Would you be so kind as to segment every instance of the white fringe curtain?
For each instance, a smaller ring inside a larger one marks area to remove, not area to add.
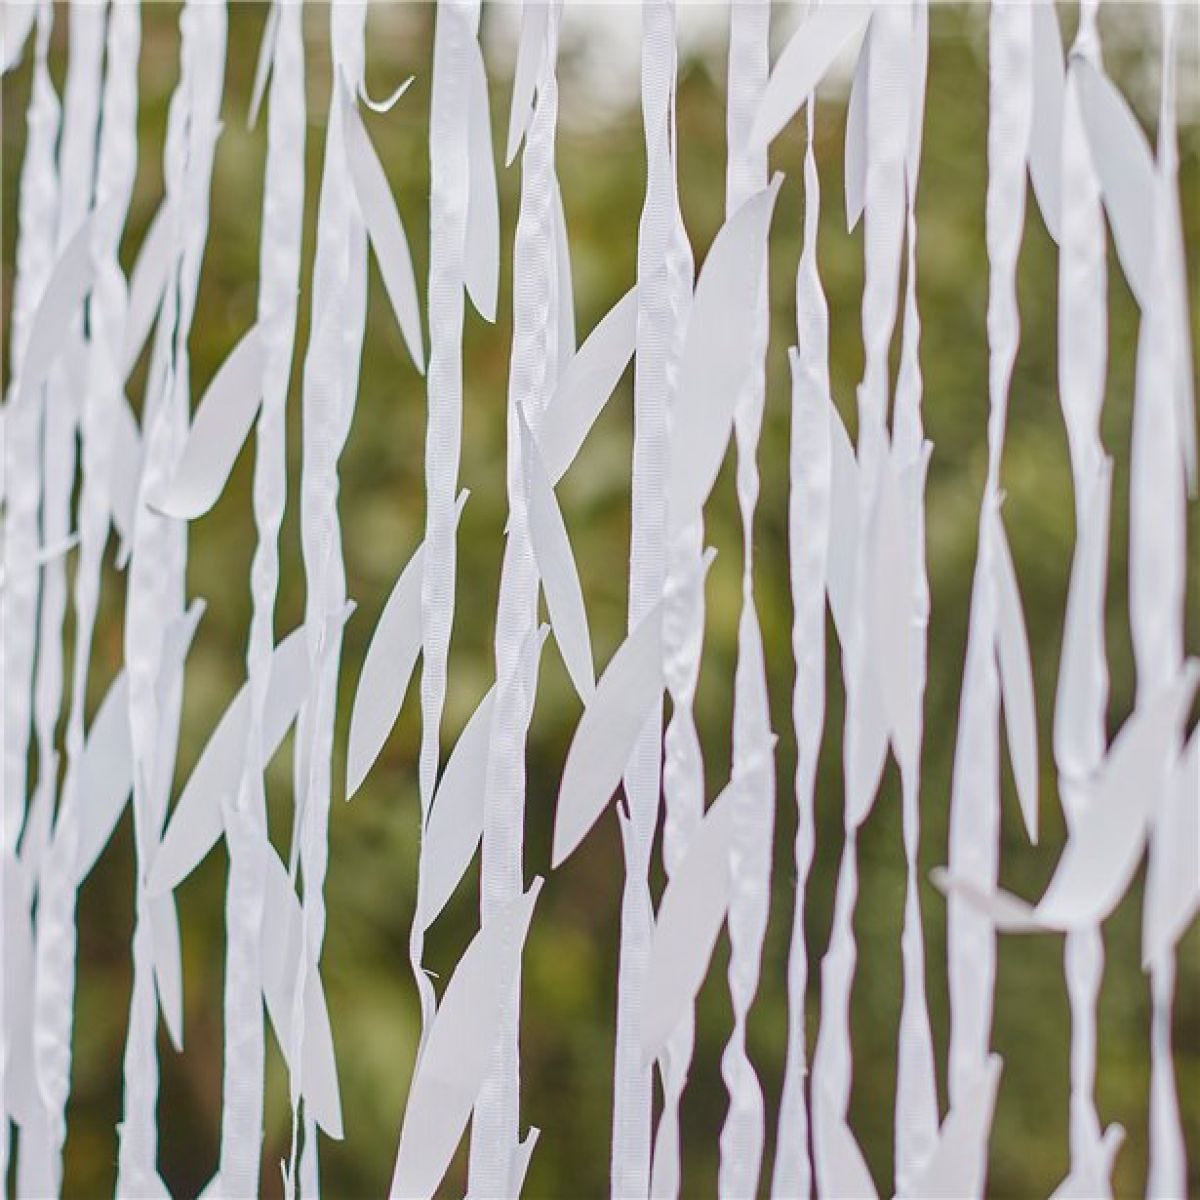
[[[720,1196],[982,1196],[1003,1061],[991,1048],[998,938],[1063,933],[1071,1029],[1068,1169],[1054,1196],[1107,1196],[1123,1138],[1147,1138],[1148,1196],[1183,1197],[1189,1178],[1171,1046],[1176,947],[1200,907],[1200,733],[1188,726],[1200,671],[1184,646],[1188,515],[1197,491],[1195,408],[1178,172],[1179,5],[1160,0],[1156,145],[1105,71],[1098,0],[1081,0],[1069,50],[1049,0],[992,4],[987,10],[987,418],[977,420],[987,459],[949,798],[921,792],[922,740],[951,736],[924,708],[930,611],[918,265],[919,185],[930,45],[928,0],[805,3],[772,65],[771,4],[734,2],[727,27],[725,221],[709,246],[693,249],[680,213],[675,0],[643,0],[640,16],[645,185],[630,289],[577,345],[571,245],[556,169],[562,0],[522,4],[503,163],[520,181],[511,269],[501,270],[500,204],[479,0],[438,0],[430,75],[428,284],[422,290],[392,191],[405,187],[404,165],[380,160],[362,112],[403,106],[406,81],[379,103],[366,91],[367,4],[269,5],[250,110],[266,109],[257,313],[205,387],[189,369],[222,125],[228,16],[223,1],[186,0],[179,12],[179,73],[167,120],[160,206],[127,280],[118,260],[138,167],[140,6],[132,0],[5,5],[4,71],[33,58],[19,182],[3,430],[3,1179],[16,1197],[61,1195],[72,1069],[78,892],[129,802],[136,859],[132,978],[116,1151],[118,1196],[167,1195],[159,1170],[159,1016],[176,1051],[183,1043],[183,981],[175,890],[222,837],[227,847],[221,1148],[205,1196],[253,1196],[262,1188],[267,1013],[287,1069],[292,1135],[281,1183],[287,1197],[319,1194],[321,1136],[349,1139],[321,970],[333,797],[355,795],[387,741],[420,660],[419,847],[409,958],[421,1029],[390,1182],[392,1196],[434,1196],[469,1125],[469,1195],[519,1196],[540,1135],[521,1115],[522,957],[544,881],[526,869],[526,758],[545,640],[551,636],[582,706],[551,820],[555,872],[614,806],[624,858],[613,1053],[611,1195],[673,1197],[684,1191],[681,1103],[696,1049],[695,1001],[725,927],[732,1027],[719,1064],[729,1096],[718,1148]],[[1058,387],[1076,501],[1051,749],[1068,838],[1040,900],[1000,889],[1002,726],[1025,835],[1038,841],[1040,776],[1034,675],[1003,505],[1003,445],[1021,325],[1017,288],[1028,184],[1058,254]],[[426,380],[424,539],[403,559],[361,664],[341,661],[348,597],[338,470],[357,404],[372,255],[407,352]],[[456,593],[467,307],[495,322],[502,274],[511,279],[512,340],[506,413],[506,517],[494,630],[494,679],[446,755],[442,736]],[[858,845],[890,754],[899,769],[905,873],[892,1181],[873,1178],[852,1125],[851,1003],[857,975]],[[244,682],[172,801],[188,651],[205,606],[204,581],[187,578],[187,529],[214,505],[253,428],[255,530]],[[768,245],[784,188],[803,194],[803,248],[796,276],[787,508],[794,678],[791,730],[770,703],[755,570],[759,469],[769,347]],[[630,360],[635,365],[626,638],[597,671],[581,577],[557,491]],[[1104,1123],[1096,1092],[1104,926],[1148,852],[1141,957],[1151,992],[1148,1132]],[[1129,464],[1129,608],[1137,700],[1109,741],[1108,595],[1115,448],[1104,443],[1108,239],[1140,313]],[[862,366],[853,442],[830,384],[830,339],[850,335],[829,312],[820,272],[819,89],[838,63],[851,65],[844,167],[847,226],[863,228]],[[694,708],[706,630],[705,506],[731,442],[743,554],[728,782],[709,778]],[[845,688],[843,839],[811,1061],[807,885],[814,860],[816,778],[825,720],[827,599]],[[792,828],[796,887],[786,977],[785,1070],[777,1109],[767,1100],[746,1035],[762,968],[776,830]],[[949,840],[934,878],[946,902],[950,1042],[943,1095],[931,1033],[919,868],[921,810],[948,805]],[[285,425],[299,297],[312,295],[301,373],[299,515],[306,599],[302,625],[276,640],[280,534],[288,493]],[[425,937],[480,851],[478,932],[445,980],[425,968]],[[110,528],[124,607],[123,665],[89,708],[97,613]],[[306,62],[318,22],[331,76],[318,191],[306,196]],[[266,765],[293,728],[291,838],[277,848],[267,829]],[[803,179],[770,175],[768,151],[805,110]],[[353,677],[345,789],[333,770],[339,683]],[[795,783],[776,817],[776,737],[796,745]],[[55,22],[67,27],[62,101],[48,65]],[[305,201],[317,208],[312,278],[301,275]],[[150,364],[136,410],[125,392],[146,341]],[[659,818],[664,887],[652,887]]]

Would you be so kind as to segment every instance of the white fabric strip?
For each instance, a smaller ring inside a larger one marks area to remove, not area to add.
[[[1185,472],[1193,430],[1179,421],[1180,401],[1191,407],[1179,380],[1191,378],[1192,366],[1186,338],[1186,294],[1169,283],[1176,277],[1179,227],[1176,74],[1178,11],[1172,0],[1161,3],[1161,89],[1154,205],[1154,246],[1158,279],[1169,282],[1151,293],[1149,307],[1143,309],[1138,353],[1131,453],[1129,580],[1130,613],[1139,702],[1169,685],[1182,667],[1187,554]],[[1172,1048],[1176,956],[1172,946],[1149,961],[1151,990],[1149,1164],[1146,1194],[1156,1200],[1187,1194],[1187,1166]],[[1152,890],[1155,874],[1168,872],[1169,843],[1176,835],[1160,814],[1161,835],[1152,837],[1146,893]]]
[[[21,888],[4,879],[2,929],[19,926],[25,939],[31,935],[29,903],[43,836],[38,827],[49,820],[58,766],[53,747],[56,702],[49,732],[42,704],[38,704],[38,793],[26,810],[26,769],[39,583],[43,575],[33,566],[40,540],[39,509],[43,504],[43,473],[39,468],[46,399],[53,401],[53,391],[39,387],[28,404],[15,408],[31,325],[54,266],[60,177],[54,155],[61,111],[46,62],[55,11],[49,2],[38,4],[32,83],[26,117],[26,147],[20,175],[11,324],[11,369],[2,464],[5,514],[3,551],[5,586],[0,593],[0,660],[4,686],[2,721],[3,753],[2,845],[4,872],[17,872],[17,839],[22,838],[22,864],[28,882]],[[0,1080],[0,1163],[8,1179],[9,1119],[21,1127],[16,1189],[22,1196],[58,1186],[49,1159],[49,1123],[35,1094],[22,1104],[17,1092],[31,1091],[29,1078],[22,1082],[20,1041],[29,1039],[29,1028],[19,1028],[17,1005],[6,1004],[3,1025],[3,1075]],[[47,582],[45,605],[63,595],[62,567],[57,570],[57,588]],[[32,990],[33,980],[13,980],[19,987]],[[51,670],[52,653],[45,650],[46,670]]]
[[[677,206],[671,118],[676,76],[675,8],[673,0],[651,0],[642,7],[641,96],[647,167],[646,189],[638,235],[637,334],[628,630],[632,631],[663,594],[666,539],[667,406],[673,362],[677,356],[682,332],[672,300],[669,260]],[[614,1197],[647,1196],[650,1184],[650,1149],[653,1065],[644,1061],[641,1038],[645,987],[654,914],[649,887],[650,856],[658,817],[662,770],[662,705],[656,705],[639,738],[624,781],[630,819],[621,823],[626,867],[622,904],[614,1083],[611,1192]]]
[[[988,352],[989,356],[988,474],[979,517],[979,536],[952,783],[949,856],[951,871],[987,891],[996,886],[999,850],[999,682],[995,651],[997,620],[997,539],[1004,537],[999,515],[999,473],[1007,414],[1008,391],[1019,341],[1016,271],[1022,235],[1033,98],[1031,17],[1025,6],[993,4],[989,30],[989,105],[986,234],[989,262]],[[947,946],[951,1023],[948,1077],[951,1106],[968,1101],[975,1079],[988,1060],[995,974],[995,933],[989,919],[952,894],[948,901]]]
[[[815,152],[815,100],[810,93],[806,115],[807,139],[804,166],[804,240],[796,282],[797,346],[792,352],[792,414],[789,474],[789,564],[793,607],[792,648],[796,674],[791,711],[798,751],[794,783],[797,813],[794,856],[797,881],[788,964],[788,1040],[771,1193],[777,1199],[811,1196],[813,1177],[809,1146],[809,1109],[807,1093],[806,1003],[808,986],[808,950],[805,932],[806,887],[815,849],[815,787],[825,710],[825,596],[827,583],[831,492],[830,418],[832,401],[829,373],[829,311],[818,269],[818,235],[821,195]]]
[[[286,404],[294,340],[299,279],[304,189],[305,108],[302,13],[298,0],[277,0],[270,17],[274,27],[265,170],[257,327],[262,345],[262,403],[258,419],[253,494],[257,540],[251,567],[252,616],[245,659],[250,698],[250,717],[236,808],[225,825],[229,851],[227,976],[237,975],[238,1029],[227,1028],[223,1107],[227,1124],[237,1120],[250,1135],[261,1129],[263,1118],[264,1060],[261,945],[266,879],[266,837],[264,717],[274,644],[274,607],[279,574],[278,537],[286,500]],[[258,1138],[247,1138],[236,1162],[231,1151],[222,1165],[222,1187],[257,1190],[261,1155]],[[299,1068],[289,1074],[294,1118],[299,1102]]]
[[[208,229],[209,195],[224,76],[226,16],[224,6],[193,3],[180,14],[180,77],[169,113],[163,171],[168,203],[179,218],[173,234],[175,262],[155,345],[156,370],[152,369],[143,410],[144,471],[135,515],[128,575],[125,640],[133,771],[133,805],[137,869],[133,991],[124,1066],[125,1084],[123,1120],[120,1129],[117,1192],[121,1197],[166,1194],[156,1168],[158,1079],[156,1040],[159,1000],[177,1045],[181,1035],[166,1000],[164,972],[178,975],[178,936],[173,901],[150,898],[145,883],[162,835],[174,766],[182,697],[182,660],[167,652],[166,639],[172,624],[183,616],[186,572],[186,526],[150,507],[172,476],[188,427],[191,387],[188,346]],[[123,366],[125,348],[123,304],[111,353]],[[136,106],[131,103],[129,138],[136,150]],[[136,85],[136,45],[128,65]],[[103,180],[103,141],[99,177]],[[108,403],[117,404],[119,389]]]
[[[509,513],[495,628],[496,701],[489,745],[482,841],[480,913],[483,925],[513,904],[522,893],[525,800],[525,744],[532,711],[536,660],[520,651],[537,626],[538,584],[528,528],[519,417],[522,412],[533,433],[557,382],[559,285],[554,207],[557,190],[554,162],[558,107],[556,69],[561,2],[554,0],[547,7],[530,2],[524,6],[521,23],[545,24],[537,52],[536,100],[521,159],[521,192],[514,251],[513,335],[507,413],[507,486]],[[505,1001],[499,1038],[491,1053],[488,1073],[477,1098],[471,1129],[468,1192],[479,1200],[508,1193],[520,1151],[519,1106],[519,1060],[520,970]]]
[[[906,6],[884,6],[874,9],[864,48],[867,99],[862,326],[865,354],[864,376],[858,392],[859,426],[856,481],[858,510],[853,589],[847,628],[839,628],[847,702],[843,750],[846,797],[843,847],[829,950],[822,965],[822,1014],[814,1058],[812,1107],[818,1193],[831,1191],[844,1166],[830,1149],[839,1141],[855,1144],[845,1124],[851,1087],[850,1002],[856,957],[852,920],[857,896],[857,829],[871,811],[886,751],[880,696],[868,638],[868,572],[875,533],[874,515],[887,462],[888,356],[895,321],[905,214],[905,167],[909,137],[908,78],[912,18]]]
[[[899,522],[911,551],[909,636],[914,685],[910,723],[914,741],[900,756],[903,837],[906,866],[904,923],[902,933],[903,994],[900,1019],[894,1123],[895,1186],[898,1194],[910,1194],[937,1145],[939,1110],[935,1061],[925,985],[925,951],[919,894],[920,768],[930,600],[925,563],[924,481],[931,445],[925,441],[921,412],[923,384],[919,358],[921,327],[917,298],[917,237],[916,204],[922,144],[928,50],[928,0],[911,0],[910,35],[905,237],[906,251],[903,329],[893,424],[893,457],[901,485]]]
[[[703,518],[669,532],[663,598],[663,672],[672,707],[664,737],[662,784],[664,810],[662,853],[668,879],[681,864],[704,811],[704,767],[693,710],[704,631],[704,569],[702,565]],[[669,181],[670,231],[665,258],[674,331],[664,372],[668,404],[668,448],[677,422],[687,417],[676,401],[679,363],[693,292],[694,262],[679,208],[675,111],[675,88],[670,89],[668,120],[672,173]],[[690,1005],[659,1059],[663,1093],[662,1107],[654,1138],[650,1192],[655,1198],[671,1198],[679,1194],[681,1167],[679,1108],[693,1052],[694,1016]]]
[[[719,1193],[723,1197],[750,1196],[757,1191],[764,1140],[764,1106],[761,1086],[746,1049],[747,1018],[757,990],[769,909],[775,802],[774,758],[762,640],[754,598],[753,575],[754,516],[759,490],[757,456],[765,396],[765,356],[769,331],[767,271],[764,266],[757,297],[749,375],[742,383],[735,414],[737,453],[737,489],[743,540],[742,599],[734,696],[732,770],[735,808],[734,833],[731,848],[731,896],[728,916],[731,950],[728,977],[735,1024],[721,1061],[730,1102],[720,1139]],[[726,132],[728,145],[726,217],[767,184],[767,148],[751,136],[768,77],[770,3],[731,4]]]
[[[343,624],[333,619],[345,607],[346,589],[337,506],[338,459],[346,440],[356,401],[366,308],[366,232],[347,167],[341,106],[352,101],[364,77],[366,4],[358,2],[329,7],[333,71],[317,217],[317,240],[312,279],[313,304],[302,384],[303,453],[301,479],[301,543],[306,585],[306,629],[313,686],[299,717],[294,754],[295,819],[292,852],[292,877],[298,852],[303,877],[302,938],[292,1004],[292,1061],[298,1063],[304,1040],[307,971],[317,969],[325,931],[324,881],[327,863],[333,729]],[[299,1173],[301,1195],[314,1195],[318,1173],[316,1133],[311,1115],[306,1115]],[[297,1178],[294,1154],[288,1177]]]
[[[430,269],[428,289],[430,348],[427,385],[428,407],[426,443],[426,521],[421,582],[422,665],[421,680],[422,736],[419,767],[421,818],[418,888],[425,873],[424,832],[429,818],[440,755],[440,729],[445,696],[448,652],[455,603],[456,537],[455,502],[462,430],[462,346],[471,171],[472,59],[481,55],[476,41],[479,18],[479,0],[440,0],[437,7],[429,136],[430,168]],[[410,931],[410,961],[421,1004],[421,1046],[430,1029],[435,1003],[433,987],[423,967],[424,927],[418,913]],[[492,171],[489,131],[487,164],[476,168]]]
[[[103,47],[104,10],[99,6],[75,2],[69,10],[68,57],[59,158],[59,186],[56,251],[62,255],[86,217],[93,192]],[[42,567],[42,590],[39,617],[34,707],[38,750],[38,781],[21,847],[22,864],[30,879],[36,875],[49,838],[57,791],[57,729],[61,716],[64,683],[63,630],[67,596],[65,561],[57,555]],[[76,471],[76,434],[80,413],[80,386],[86,354],[81,313],[74,316],[65,340],[65,351],[49,372],[42,440],[42,545],[56,544],[72,533],[71,501]]]
[[[1079,817],[1088,792],[1087,782],[1105,758],[1108,687],[1104,628],[1111,466],[1100,440],[1100,417],[1105,388],[1107,337],[1105,237],[1099,189],[1080,109],[1077,58],[1100,67],[1096,1],[1081,4],[1079,26],[1068,67],[1062,130],[1062,198],[1059,288],[1059,392],[1067,430],[1075,495],[1077,542],[1068,597],[1055,717],[1054,748],[1060,789],[1069,828]],[[1099,927],[1089,927],[1067,933],[1064,962],[1071,1017],[1070,1174],[1091,1179],[1108,1189],[1100,1125],[1094,1099],[1097,1031],[1096,1016],[1104,953]]]
[[[27,114],[26,154],[21,169],[12,329],[12,365],[3,460],[5,513],[3,554],[6,585],[0,593],[0,632],[3,667],[3,849],[14,854],[25,818],[27,748],[29,744],[36,622],[41,574],[33,563],[39,548],[42,473],[39,468],[44,386],[39,385],[26,403],[15,403],[21,393],[21,375],[32,322],[55,262],[59,180],[54,157],[61,111],[46,62],[54,9],[43,3],[38,6],[33,79]]]

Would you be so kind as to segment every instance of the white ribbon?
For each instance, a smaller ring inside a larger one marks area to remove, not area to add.
[[[728,980],[735,1024],[721,1060],[730,1102],[720,1139],[719,1193],[723,1197],[749,1196],[757,1191],[765,1133],[762,1089],[746,1049],[746,1023],[757,989],[769,908],[775,799],[773,748],[762,641],[753,592],[754,515],[759,491],[757,453],[765,396],[765,357],[768,335],[768,284],[765,264],[757,292],[749,373],[741,385],[734,417],[737,448],[737,490],[743,537],[742,601],[734,691],[732,773],[734,803],[729,920],[731,951]],[[726,192],[726,217],[768,182],[766,147],[755,142],[752,132],[769,74],[768,43],[770,4],[760,3],[731,5],[727,113],[728,162]]]
[[[554,392],[558,363],[559,263],[553,211],[557,189],[553,157],[558,109],[556,70],[561,0],[552,0],[548,8],[529,0],[522,11],[522,23],[545,28],[537,49],[536,100],[525,138],[521,164],[521,191],[514,252],[513,332],[507,415],[507,486],[509,513],[495,628],[496,700],[489,744],[482,841],[480,913],[484,924],[513,904],[522,893],[525,792],[525,746],[534,697],[536,658],[520,651],[537,626],[538,579],[528,528],[519,416],[522,412],[536,436],[540,415]],[[481,1199],[507,1193],[520,1152],[518,1039],[520,1002],[520,971],[516,971],[504,1007],[500,1030],[475,1107],[471,1130],[468,1194]]]

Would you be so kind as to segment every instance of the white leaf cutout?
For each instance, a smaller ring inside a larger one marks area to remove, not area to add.
[[[1164,788],[1173,739],[1188,708],[1200,673],[1195,663],[1189,663],[1174,683],[1134,711],[1115,738],[1101,769],[1092,798],[1077,817],[1052,880],[1037,907],[1038,918],[1053,928],[1069,928],[1100,923],[1113,909],[1126,891],[1145,845],[1148,819]]]
[[[346,798],[350,799],[358,790],[382,749],[401,709],[420,650],[422,637],[421,598],[424,548],[422,544],[415,552],[397,580],[381,614],[365,656],[352,708],[347,756]]]
[[[1062,132],[1065,84],[1062,42],[1054,0],[1038,0],[1031,5],[1033,88],[1033,115],[1028,152],[1030,178],[1043,220],[1052,239],[1058,242],[1061,216],[1061,186]]]
[[[174,258],[176,229],[172,211],[165,200],[160,206],[146,233],[130,278],[122,358],[123,378],[128,378],[140,354],[159,311]]]
[[[827,1092],[814,1105],[814,1147],[818,1194],[831,1200],[876,1200],[878,1193],[859,1146],[844,1117],[838,1114]]]
[[[424,349],[417,290],[407,238],[384,171],[353,101],[342,86],[339,93],[346,161],[361,215],[371,241],[388,296],[407,347],[418,372],[424,374]]]
[[[302,922],[302,912],[288,873],[274,848],[266,844],[262,855],[265,883],[261,936],[262,988],[267,1007],[282,1053],[291,1073],[296,1074],[295,1064],[291,1063],[293,992],[300,965]],[[298,1076],[308,1112],[327,1135],[340,1140],[343,1135],[342,1116],[330,1020],[317,965],[309,961],[305,974],[303,1044]]]
[[[468,41],[468,195],[464,272],[466,289],[477,311],[486,321],[495,322],[497,300],[500,250],[499,213],[495,164],[493,158],[488,89],[483,57],[477,40],[472,36]]]
[[[1127,281],[1143,311],[1161,280],[1156,266],[1155,221],[1156,170],[1150,146],[1127,102],[1110,80],[1085,58],[1072,58],[1070,71],[1077,82],[1080,110],[1118,254]]]
[[[186,878],[220,838],[223,825],[221,806],[223,798],[236,795],[242,769],[250,712],[249,685],[243,685],[231,702],[208,741],[180,797],[152,865],[147,886],[152,895],[171,890]],[[307,694],[311,667],[304,626],[289,634],[274,651],[264,713],[263,730],[264,760],[269,760],[282,741]]]
[[[165,494],[156,507],[167,516],[185,520],[195,519],[208,511],[220,496],[243,444],[250,432],[261,400],[264,354],[260,330],[256,324],[247,332],[225,359],[201,399],[173,476]]]
[[[537,439],[546,471],[553,484],[557,484],[573,461],[593,424],[614,390],[632,357],[636,340],[637,307],[636,290],[631,288],[603,317],[573,357],[561,376],[551,399],[540,418]]]
[[[644,993],[642,1040],[643,1061],[650,1062],[659,1056],[688,1006],[694,1001],[703,983],[720,930],[726,918],[730,894],[730,856],[735,813],[733,788],[728,785],[707,811],[664,892],[655,924]]]
[[[867,109],[869,101],[869,86],[868,75],[870,48],[870,32],[868,28],[854,71],[847,108],[844,153],[844,199],[847,229],[854,230],[864,211],[868,154],[867,141]]]
[[[758,145],[770,142],[804,104],[845,46],[865,27],[873,9],[870,4],[830,3],[817,7],[795,32],[776,62],[763,95],[751,137]]]
[[[860,489],[857,460],[844,424],[836,407],[830,402],[831,490],[828,583],[830,607],[840,644],[845,647],[850,636],[859,529]]]
[[[132,546],[135,518],[138,501],[143,457],[140,431],[135,417],[126,397],[122,395],[112,407],[110,466],[110,499],[113,524],[120,539],[118,563],[125,563]]]
[[[426,829],[418,901],[419,923],[427,929],[439,915],[460,881],[475,852],[481,836],[491,722],[495,690],[494,685],[482,699],[461,733],[448,761],[434,796]]]
[[[986,1179],[988,1142],[1001,1070],[1001,1059],[992,1054],[978,1071],[974,1080],[965,1088],[944,1121],[931,1157],[924,1165],[910,1194],[922,1200],[959,1200],[963,1197],[982,1196]]]
[[[3,56],[0,62],[0,74],[9,72],[19,63],[25,43],[36,18],[38,7],[36,0],[10,0],[0,8],[0,44]]]
[[[718,473],[730,437],[736,403],[753,351],[756,304],[766,256],[768,231],[782,176],[777,173],[768,187],[754,194],[733,213],[717,234],[700,274],[690,314],[680,367],[670,455],[668,505],[672,529],[683,529],[699,515]]]
[[[1036,710],[1030,655],[1021,599],[1015,572],[1002,522],[997,515],[994,520],[992,541],[996,608],[997,657],[1007,740],[1022,815],[1030,841],[1036,844],[1038,837],[1038,776]]]
[[[964,876],[954,876],[942,868],[935,868],[930,873],[931,882],[947,896],[956,895],[967,901],[972,908],[987,916],[997,931],[1004,933],[1026,933],[1043,932],[1046,928],[1039,920],[1033,906],[1018,897],[999,889],[991,892]]]
[[[30,323],[28,338],[21,361],[17,392],[13,404],[23,404],[45,378],[51,366],[68,341],[62,335],[70,326],[75,313],[82,305],[91,288],[96,273],[92,244],[95,225],[100,214],[93,211],[68,242],[52,269]]]
[[[881,463],[881,479],[874,526],[873,574],[868,599],[874,635],[872,648],[883,707],[898,762],[915,766],[919,737],[920,685],[913,656],[912,638],[913,612],[906,598],[911,594],[914,569],[910,547],[911,537],[906,521],[905,500],[897,475],[893,454]]]
[[[421,927],[428,928],[438,916],[469,866],[482,835],[488,754],[495,689],[494,685],[485,695],[460,735],[436,790],[426,828],[417,905]],[[522,647],[517,678],[535,677],[536,663],[531,660],[540,654],[550,627],[543,625],[528,634]]]
[[[247,129],[252,130],[256,125],[275,57],[280,19],[280,4],[271,3],[263,29],[247,115]]]
[[[445,992],[415,1070],[407,1104],[390,1192],[391,1197],[431,1198],[440,1184],[462,1134],[488,1070],[492,1049],[500,1033],[504,1002],[515,980],[527,931],[542,881],[536,877],[526,893],[483,925],[462,956]]]
[[[563,770],[555,818],[552,864],[556,869],[572,853],[600,815],[617,788],[635,742],[653,705],[661,702],[664,684],[662,660],[661,601],[638,623],[612,657],[579,721]]]
[[[174,893],[168,892],[148,899],[148,908],[153,948],[154,974],[161,1012],[173,1047],[179,1052],[183,1050],[183,999],[181,949]]]
[[[109,840],[127,801],[132,785],[132,752],[128,706],[128,681],[123,669],[110,686],[89,728],[80,768],[80,796],[87,801],[78,805],[79,819],[75,874],[76,887],[81,885]]]
[[[524,414],[521,410],[519,416],[530,538],[550,617],[551,626],[566,668],[581,700],[587,704],[595,690],[595,675],[587,617],[578,571],[565,524],[551,483]]]
[[[514,71],[505,160],[506,166],[513,162],[532,116],[534,98],[545,39],[548,5],[537,0],[525,0],[522,6],[517,57]]]
[[[1185,752],[1177,761],[1153,824],[1143,912],[1142,957],[1144,967],[1149,968],[1168,954],[1185,932],[1200,906],[1200,726],[1193,732]]]
[[[521,1196],[530,1161],[540,1136],[540,1128],[531,1126],[528,1131],[524,1140],[520,1142],[513,1155],[509,1184],[509,1195],[516,1197]]]

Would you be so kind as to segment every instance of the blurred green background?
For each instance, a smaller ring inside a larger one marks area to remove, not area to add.
[[[926,428],[935,446],[927,495],[932,605],[924,762],[922,872],[945,861],[948,794],[986,446],[986,7],[935,5],[918,225]],[[391,1174],[419,1020],[405,952],[415,893],[419,716],[415,682],[396,728],[360,795],[333,808],[323,969],[338,1056],[347,1140],[322,1142],[323,1187],[333,1197],[382,1195]],[[607,1194],[618,915],[623,869],[615,819],[607,815],[566,868],[548,877],[524,958],[522,1120],[544,1130],[527,1178],[531,1197]],[[1056,254],[1031,198],[1020,275],[1023,340],[1013,383],[1003,478],[1006,521],[1026,606],[1042,745],[1042,844],[1026,844],[1007,765],[1003,769],[1002,883],[1036,897],[1056,863],[1063,830],[1048,742],[1074,526],[1072,492],[1055,380]],[[793,287],[802,229],[802,121],[775,143],[772,164],[787,173],[771,238],[772,326],[757,538],[757,589],[779,752],[774,900],[749,1044],[769,1101],[768,1176],[786,1030],[785,970],[794,901],[790,633],[786,528],[789,386],[785,351],[795,338]],[[359,606],[347,629],[334,779],[344,778],[344,727],[365,645],[393,581],[422,536],[424,395],[374,269],[357,413],[341,465],[341,507],[349,592]],[[633,282],[644,171],[634,44],[617,70],[578,19],[567,27],[560,66],[563,119],[558,148],[581,338]],[[459,587],[444,732],[447,749],[493,678],[491,643],[504,523],[504,414],[510,335],[511,250],[520,174],[500,169],[503,240],[500,313],[494,329],[467,310],[462,484],[472,491],[459,530]],[[991,1145],[989,1192],[999,1196],[1047,1195],[1067,1172],[1068,1020],[1059,937],[1001,941],[994,1044],[1006,1062]],[[112,1192],[130,972],[132,853],[128,815],[80,896],[79,984],[65,1192],[80,1197]],[[221,1116],[224,852],[219,847],[180,889],[186,1013],[183,1055],[161,1038],[161,1172],[176,1196],[195,1196],[215,1168]],[[255,317],[265,125],[247,131],[245,117],[266,5],[234,2],[211,225],[191,346],[194,397]],[[878,1184],[889,1193],[903,886],[898,777],[892,764],[860,841],[859,966],[853,1005],[855,1076],[851,1119]],[[242,678],[248,624],[252,453],[244,453],[218,506],[190,529],[189,592],[209,602],[188,665],[177,786]],[[588,599],[597,663],[606,662],[625,629],[632,373],[628,373],[559,492]],[[1149,999],[1139,955],[1142,876],[1104,928],[1109,962],[1101,998],[1098,1094],[1101,1118],[1127,1127],[1115,1180],[1121,1195],[1143,1191],[1146,1165]],[[369,15],[369,86],[378,95],[412,72],[414,87],[389,115],[363,114],[396,194],[422,281],[428,260],[428,115],[433,8],[426,4],[378,4]],[[1133,696],[1126,581],[1129,432],[1138,313],[1110,254],[1110,352],[1104,440],[1115,461],[1109,603],[1110,731],[1126,716]],[[861,374],[861,232],[847,233],[842,208],[843,98],[819,103],[816,140],[824,190],[820,259],[831,310],[834,394],[853,434],[855,386]],[[728,461],[707,510],[709,541],[721,550],[708,582],[708,636],[697,706],[710,798],[727,780],[741,535]],[[699,261],[720,224],[724,201],[724,50],[697,40],[679,66],[679,165],[683,214]],[[697,1051],[684,1104],[684,1193],[715,1195],[717,1137],[727,1101],[718,1061],[730,1024],[723,937],[699,1002]],[[128,270],[162,193],[162,138],[178,61],[178,6],[144,6],[138,179],[121,259]],[[546,873],[557,779],[580,708],[555,650],[547,649],[530,738],[526,876]],[[828,710],[818,801],[818,848],[808,894],[810,1040],[816,1033],[820,958],[828,940],[840,831],[841,675],[831,629]],[[1194,1193],[1200,1190],[1200,934],[1194,928],[1180,946],[1175,1048]],[[1107,64],[1154,131],[1156,25],[1141,5],[1105,8]],[[317,186],[329,82],[326,9],[306,11],[309,124],[305,259],[297,359],[306,343]],[[3,283],[6,315],[11,292],[17,185],[31,72],[28,59],[3,81]],[[277,631],[297,625],[305,603],[297,517],[300,441],[297,369],[289,413],[289,489]],[[1194,107],[1181,128],[1181,181],[1193,319],[1200,306],[1200,136]],[[478,924],[475,867],[430,935],[426,964],[445,978]],[[91,680],[95,704],[120,664],[124,585],[108,558]],[[947,1032],[943,899],[923,882],[929,998],[941,1071]],[[263,1194],[276,1195],[289,1134],[286,1081],[270,1038]],[[285,855],[292,818],[288,748],[271,764],[271,830]],[[496,136],[506,128],[510,65],[487,36]],[[1199,542],[1192,504],[1187,648],[1200,651]],[[66,7],[57,4],[51,68],[60,94],[65,66]],[[511,28],[512,14],[487,10],[484,35]],[[606,73],[629,84],[600,98],[588,91]],[[466,1156],[460,1151],[445,1194],[461,1191]],[[140,410],[145,362],[129,386]]]

